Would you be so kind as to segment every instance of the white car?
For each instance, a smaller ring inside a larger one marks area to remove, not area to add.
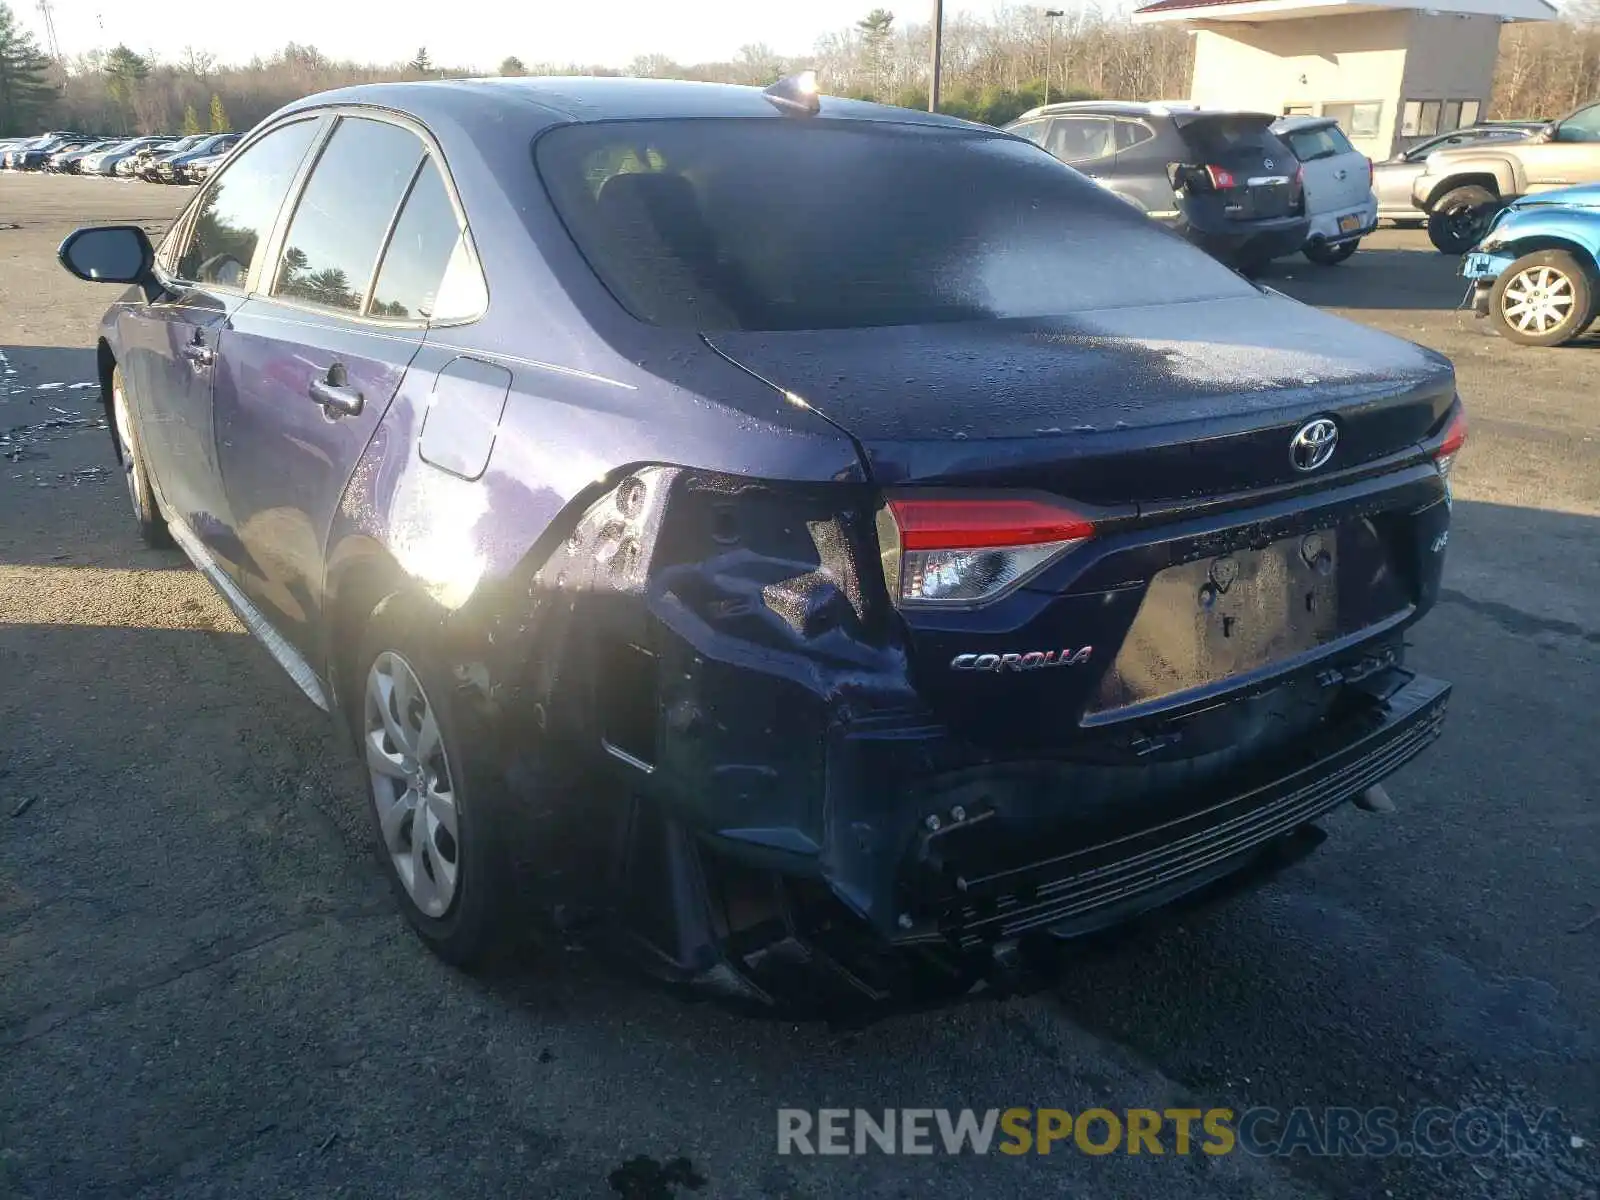
[[[1290,116],[1276,121],[1271,128],[1290,147],[1303,166],[1306,210],[1312,221],[1303,254],[1314,263],[1333,266],[1352,256],[1362,238],[1377,228],[1378,202],[1373,190],[1373,165],[1371,160],[1354,148],[1333,117]]]

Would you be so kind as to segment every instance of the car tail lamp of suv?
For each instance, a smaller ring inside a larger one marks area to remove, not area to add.
[[[1054,499],[1022,495],[977,495],[931,491],[924,495],[893,494],[879,512],[877,524],[885,578],[891,596],[898,607],[956,609],[976,607],[999,599],[1093,536],[1094,521]]]

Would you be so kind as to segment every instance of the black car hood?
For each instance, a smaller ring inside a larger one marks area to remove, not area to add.
[[[1351,441],[1349,452],[1376,457],[1425,436],[1454,396],[1453,369],[1436,353],[1266,291],[1258,295],[1201,302],[1131,307],[1054,318],[817,331],[712,333],[706,339],[724,355],[811,406],[861,442],[880,481],[944,479],[1002,464],[1117,455],[1156,447],[1209,445],[1323,412],[1343,410],[1352,433],[1375,410],[1410,405],[1409,418],[1366,429],[1370,442]],[[1246,487],[1266,481],[1249,471],[1234,482]],[[1195,485],[1171,477],[1180,494]]]

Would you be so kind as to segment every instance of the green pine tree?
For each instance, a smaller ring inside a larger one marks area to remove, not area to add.
[[[414,59],[406,65],[406,70],[411,73],[424,75],[432,73],[434,69],[425,46],[418,50]]]
[[[203,132],[197,114],[193,104],[186,104],[184,111],[182,126],[182,134],[187,135],[193,135]]]
[[[49,121],[49,114],[57,98],[57,93],[49,78],[49,62],[39,51],[31,36],[18,29],[10,6],[0,0],[0,137],[35,133]]]
[[[231,123],[220,96],[214,93],[211,98],[210,107],[210,132],[215,133],[227,133],[232,131]]]

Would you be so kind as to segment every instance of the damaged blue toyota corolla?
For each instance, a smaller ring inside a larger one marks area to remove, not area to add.
[[[1401,633],[1436,602],[1450,510],[1448,471],[1466,433],[1451,366],[1439,355],[1321,313],[1247,282],[1022,139],[941,116],[823,97],[795,79],[766,90],[651,80],[439,81],[354,88],[297,102],[249,134],[155,251],[136,227],[79,230],[61,249],[79,277],[134,284],[103,321],[97,346],[105,400],[142,536],[177,541],[314,703],[330,709],[366,764],[374,840],[407,919],[449,961],[472,966],[540,910],[586,916],[663,976],[759,1004],[959,991],[1023,951],[1258,877],[1316,842],[1315,819],[1375,786],[1438,735],[1450,687],[1404,668]]]

